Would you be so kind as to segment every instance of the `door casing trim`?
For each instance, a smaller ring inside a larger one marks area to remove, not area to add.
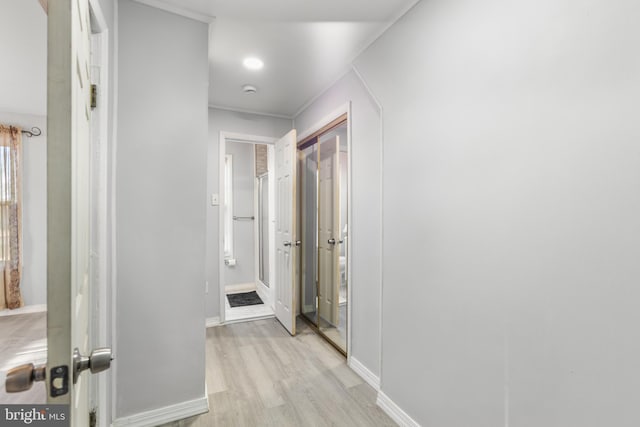
[[[218,276],[219,288],[219,314],[220,324],[225,324],[225,278],[224,245],[223,241],[224,231],[224,216],[221,208],[224,200],[225,174],[225,170],[224,161],[226,153],[226,146],[227,142],[239,142],[253,144],[260,144],[275,145],[277,138],[247,134],[233,132],[221,131],[219,135],[219,179],[218,194],[219,204],[218,217],[219,221],[218,234],[218,250],[219,272]],[[270,286],[271,302],[274,302],[274,287],[278,285],[274,283]],[[273,271],[272,266],[273,262],[272,257],[270,257],[270,271]]]

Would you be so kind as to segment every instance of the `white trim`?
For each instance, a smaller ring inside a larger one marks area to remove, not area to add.
[[[110,341],[108,331],[109,314],[106,309],[109,305],[107,276],[108,268],[107,258],[109,253],[107,208],[108,204],[107,184],[108,178],[108,97],[108,35],[105,31],[91,35],[92,57],[91,83],[97,85],[99,101],[98,107],[91,116],[91,140],[90,179],[91,193],[90,198],[91,208],[90,259],[91,289],[89,294],[91,311],[90,322],[90,347],[95,348],[109,346]],[[90,409],[97,409],[100,425],[107,423],[108,413],[108,396],[111,379],[111,372],[107,372],[105,376],[93,377],[90,383]]]
[[[221,131],[220,134],[220,138],[225,138],[226,142],[238,142],[254,144],[275,144],[277,138],[261,136],[232,132]]]
[[[219,224],[218,237],[219,253],[219,278],[218,282],[219,294],[219,318],[221,323],[225,322],[226,307],[225,306],[225,293],[224,270],[226,267],[225,262],[224,239],[224,208],[218,210]],[[226,146],[226,137],[224,132],[219,132],[219,188],[218,192],[220,201],[224,202],[225,192],[224,193]]]
[[[379,366],[380,378],[383,378],[383,335],[382,331],[383,325],[383,315],[384,261],[384,110],[381,103],[374,94],[362,75],[354,64],[353,69],[354,73],[368,93],[371,99],[377,106],[379,110],[380,116],[379,143],[380,157],[380,179],[379,183],[380,193],[380,222],[379,226],[380,232],[380,255],[379,272],[380,276],[379,297],[380,301],[379,334]]]
[[[109,115],[112,101],[110,93],[110,62],[115,60],[109,56],[110,40],[110,29],[99,0],[89,0],[90,10],[96,24],[92,36],[92,51],[97,51],[92,57],[97,59],[96,64],[92,59],[91,67],[99,66],[99,82],[93,82],[98,84],[99,99],[98,114],[93,116],[91,125],[93,130],[97,119],[99,135],[92,134],[92,149],[96,149],[94,137],[98,137],[98,165],[91,165],[99,167],[95,191],[96,198],[92,200],[92,209],[97,209],[97,245],[91,248],[97,251],[97,265],[90,266],[97,269],[97,283],[91,293],[91,303],[96,311],[91,327],[93,347],[111,346],[112,336],[108,333],[114,315],[107,310],[112,302],[110,292],[111,285],[108,281],[110,246],[108,231],[109,224],[108,209],[110,196],[108,192],[109,170],[108,171],[109,137],[110,122]],[[110,404],[114,373],[110,369],[105,375],[93,379],[89,404],[97,407],[98,425],[109,425],[113,413]]]
[[[270,307],[272,306],[270,294],[270,288],[265,285],[260,279],[256,280],[256,291],[259,296],[262,300],[264,304]]]
[[[110,251],[111,275],[109,284],[111,307],[110,319],[111,327],[111,345],[114,361],[111,366],[111,392],[110,400],[111,404],[110,417],[113,418],[117,412],[116,404],[117,400],[117,377],[118,363],[117,356],[118,352],[117,343],[117,270],[117,234],[116,197],[117,177],[118,111],[119,98],[118,94],[119,82],[119,76],[118,72],[119,66],[119,0],[115,0],[113,14],[114,18],[113,27],[113,55],[112,59],[113,67],[112,108],[112,120],[111,127],[112,131],[110,169],[111,178],[109,200],[110,209],[109,218],[111,229]]]
[[[116,419],[113,423],[113,427],[129,426],[130,427],[152,427],[178,420],[202,414],[209,411],[208,397],[205,393],[203,397],[193,400],[148,411],[129,416]]]
[[[267,315],[263,315],[248,317],[247,318],[235,319],[223,322],[221,325],[227,325],[239,323],[249,322],[268,319],[275,318],[275,314],[265,314]]]
[[[377,405],[393,420],[401,427],[420,427],[420,425],[397,405],[394,401],[389,398],[384,392],[380,391],[377,398]]]
[[[211,109],[216,109],[231,112],[241,113],[246,114],[266,116],[271,117],[290,120],[293,120],[294,116],[287,115],[283,114],[263,112],[259,111],[239,108],[233,107],[222,106],[214,104],[210,104],[207,106]]]
[[[296,118],[323,95],[349,72],[352,68],[354,62],[378,39],[417,4],[421,0],[414,0],[402,9],[384,26],[371,37],[356,54],[354,54],[345,69],[340,73],[338,77],[333,80],[318,93],[302,105],[292,117]]]
[[[214,327],[221,325],[220,318],[221,317],[217,316],[215,317],[211,317],[206,319],[206,321],[205,328]]]
[[[352,302],[353,298],[352,263],[352,251],[354,239],[353,228],[353,207],[352,164],[353,160],[352,149],[352,119],[351,102],[349,101],[347,105],[347,132],[348,137],[347,150],[348,155],[347,176],[347,189],[348,193],[347,202],[348,203],[347,210],[347,261],[346,265],[347,271],[347,346],[347,355],[352,355]]]
[[[353,357],[349,357],[347,362],[348,366],[366,382],[377,392],[380,391],[380,378],[371,371],[358,360]]]
[[[233,211],[234,201],[233,186],[225,187],[224,196],[222,200],[222,210],[221,215],[228,214],[225,216],[226,224],[222,237],[224,249],[223,254],[225,260],[234,258],[234,236],[233,221],[234,209]],[[232,179],[234,170],[233,159],[233,155],[229,154],[225,154],[224,161],[224,171],[225,177],[230,176]]]
[[[339,75],[328,84],[321,89],[316,95],[311,98],[306,102],[294,113],[293,118],[297,118],[301,114],[311,105],[319,99],[339,81],[347,75],[351,70],[352,65],[352,61],[349,61],[349,64],[345,68]],[[354,56],[353,60],[358,57]]]
[[[47,304],[39,304],[35,305],[29,305],[16,309],[11,309],[13,310],[8,309],[0,310],[0,317],[22,314],[37,313],[42,312],[46,312],[47,308]]]
[[[183,8],[171,3],[166,2],[162,0],[133,0],[139,3],[178,15],[208,24],[212,23],[216,18],[213,16]]]
[[[96,22],[99,28],[91,28],[97,30],[95,33],[100,33],[105,32],[108,28],[107,22],[104,16],[104,14],[100,4],[99,0],[88,0],[90,7]]]
[[[276,234],[275,229],[276,225],[275,216],[276,207],[275,206],[275,145],[267,145],[268,153],[268,190],[269,196],[268,200],[269,206],[268,208],[269,214],[269,283],[270,307],[275,311],[275,299],[276,301],[275,288],[276,279],[275,272],[276,268],[275,259],[276,249],[275,238]]]
[[[254,144],[275,144],[277,138],[253,135],[234,132],[220,131],[219,136],[219,196],[220,200],[224,200],[225,193],[224,188],[225,184],[224,161],[226,154],[226,146],[227,142],[238,142]],[[225,279],[224,246],[222,236],[224,236],[224,209],[221,209],[219,216],[219,253],[219,300],[220,320],[221,324],[226,324],[225,319],[226,314],[225,297],[226,292],[225,287]],[[270,289],[274,289],[275,284],[272,284]],[[235,321],[230,323],[237,323]]]
[[[414,7],[421,1],[419,0],[413,0],[403,8],[399,10],[389,22],[372,36],[369,40],[355,56],[354,55],[351,62],[352,64],[372,45],[385,33],[394,25],[405,15]]]

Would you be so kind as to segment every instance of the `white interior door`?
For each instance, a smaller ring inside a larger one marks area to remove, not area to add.
[[[338,156],[339,150],[339,136],[333,136],[320,142],[319,177],[318,188],[319,192],[318,233],[318,264],[319,268],[318,301],[320,318],[336,326],[339,320],[339,250],[340,224],[339,210],[340,198],[340,182]]]
[[[276,317],[291,334],[295,336],[295,284],[296,274],[295,251],[296,246],[295,237],[295,208],[296,156],[296,131],[292,130],[275,143],[276,157],[276,195],[275,199],[276,209],[275,215],[276,221],[276,236],[275,240],[276,246],[276,294],[275,309]]]
[[[48,403],[69,404],[71,426],[87,426],[89,421],[88,397],[89,393],[88,374],[79,375],[74,384],[73,352],[77,348],[83,356],[89,354],[89,323],[90,201],[89,194],[90,172],[90,37],[91,33],[88,0],[57,0],[49,2],[48,9],[48,246],[48,314],[47,325],[48,347],[47,378]]]

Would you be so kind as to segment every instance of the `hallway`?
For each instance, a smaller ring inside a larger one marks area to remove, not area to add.
[[[375,404],[376,392],[348,367],[344,358],[302,321],[297,320],[298,335],[292,338],[274,318],[258,321],[215,327],[207,329],[207,388],[209,395],[209,413],[166,425],[166,427],[235,426],[300,426],[305,425],[324,426],[395,426],[394,422]]]

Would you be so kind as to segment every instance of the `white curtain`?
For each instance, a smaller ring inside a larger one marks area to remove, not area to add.
[[[21,160],[22,154],[21,135],[21,128],[0,125],[0,273],[0,309],[15,309],[23,306],[23,299],[20,291],[22,251],[21,218],[22,199],[21,190]]]

